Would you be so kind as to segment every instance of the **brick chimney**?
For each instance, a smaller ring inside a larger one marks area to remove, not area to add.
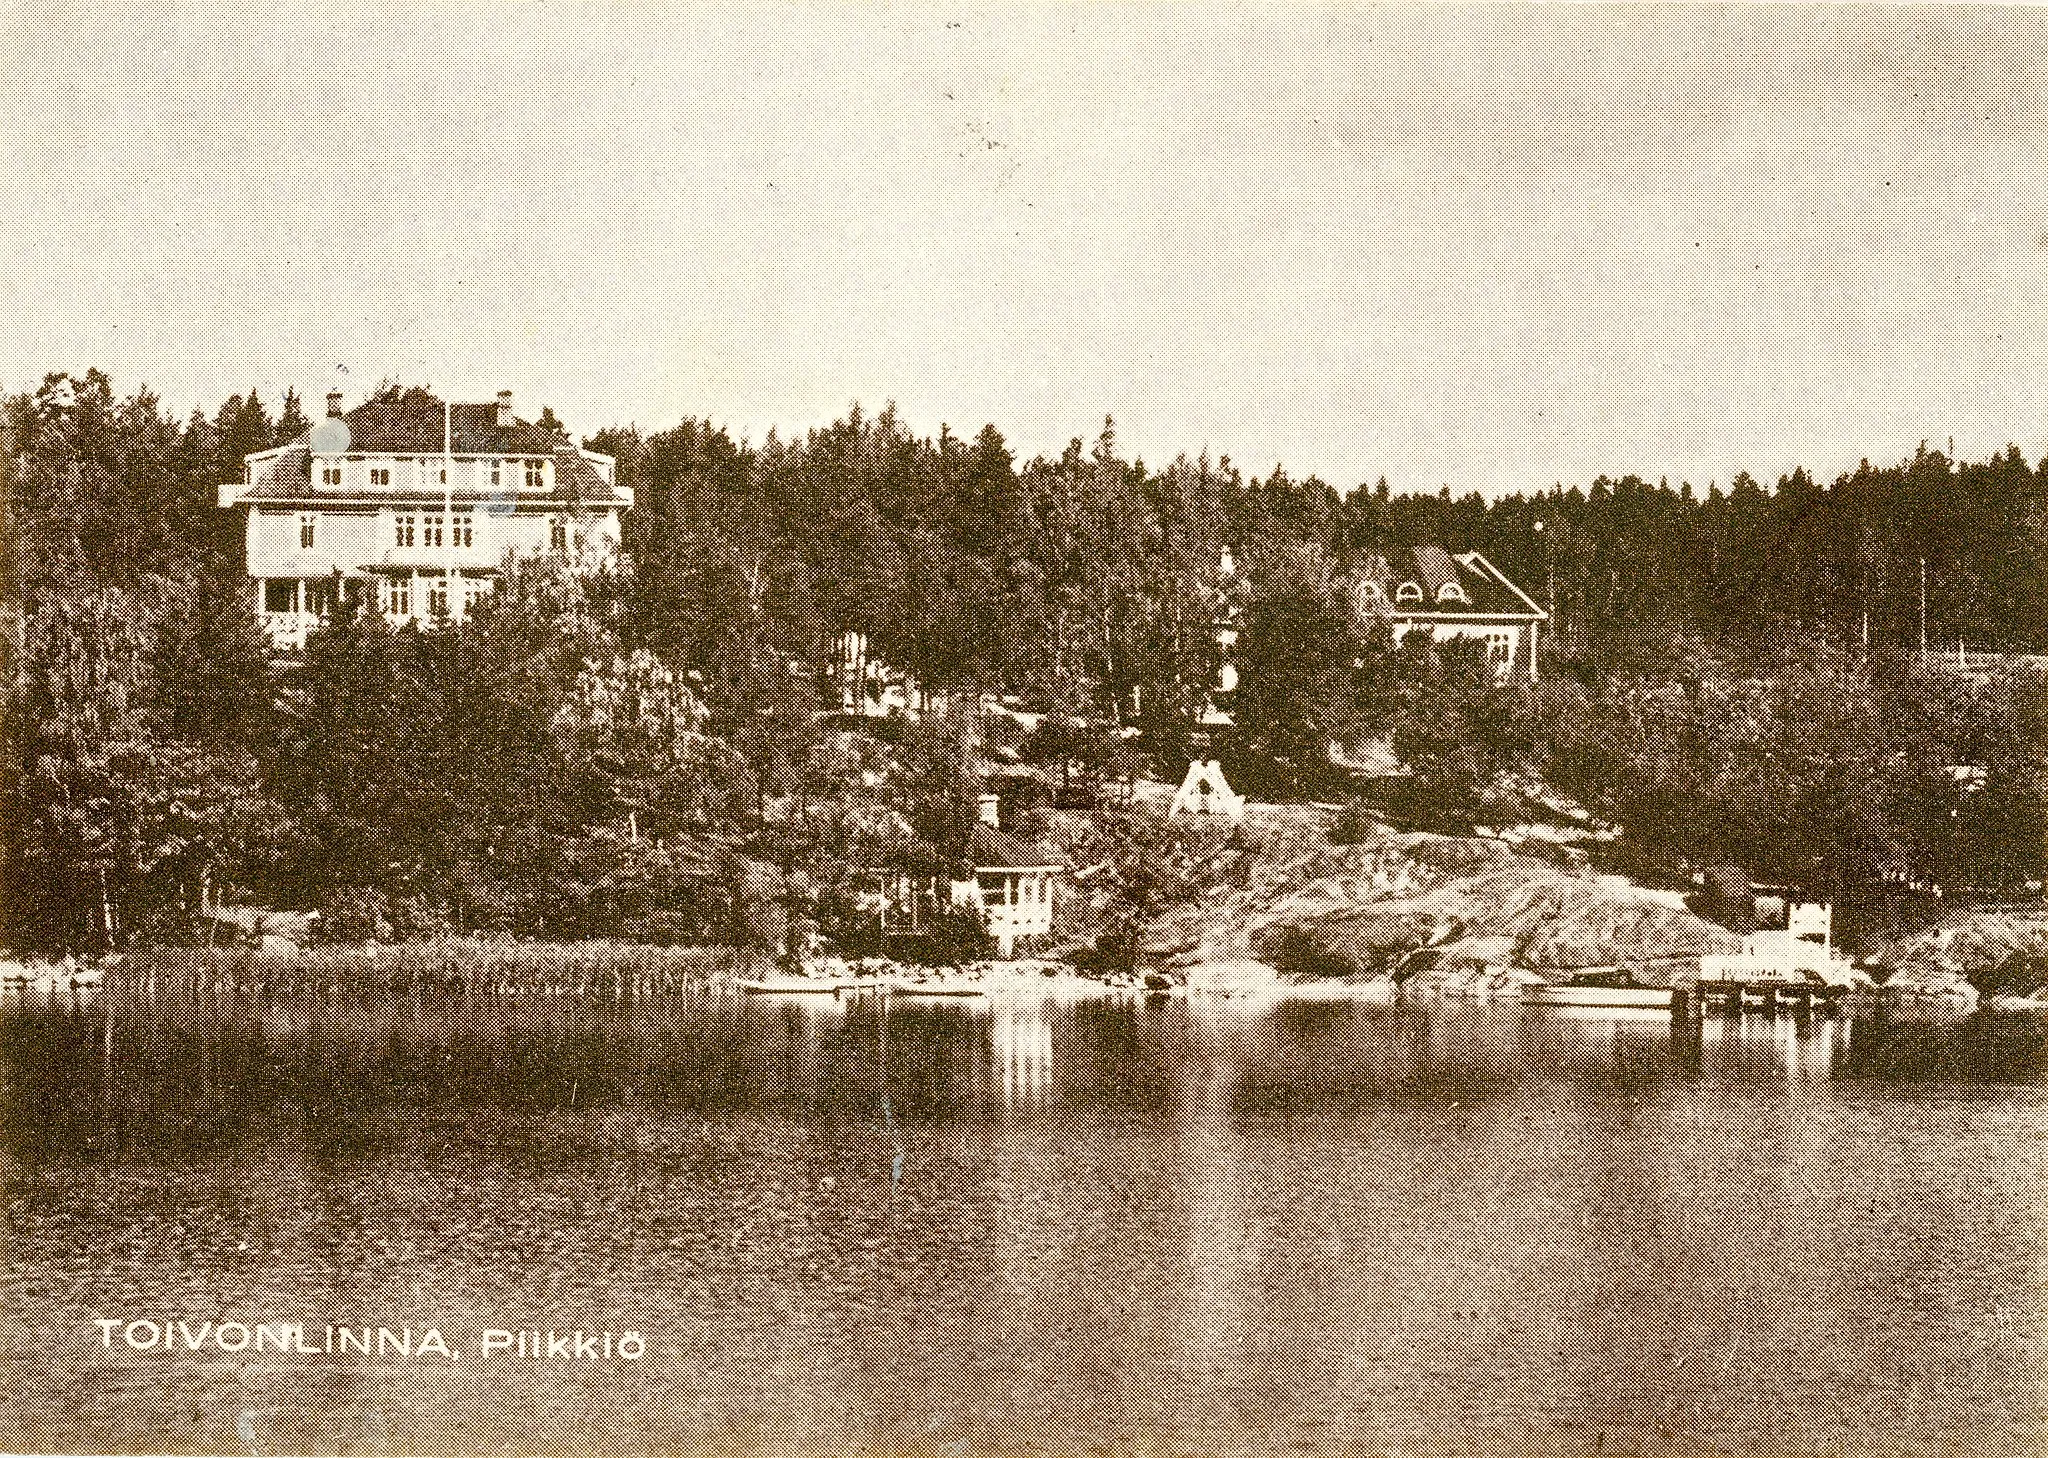
[[[342,407],[343,396],[341,391],[335,389],[328,392],[326,398],[327,416],[331,418],[338,418],[343,414]]]
[[[515,423],[512,390],[500,390],[497,395],[497,410],[496,423],[499,428],[511,428]]]

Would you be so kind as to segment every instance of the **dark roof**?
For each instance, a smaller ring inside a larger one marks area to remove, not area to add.
[[[1379,555],[1366,556],[1352,574],[1352,599],[1359,614],[1396,615],[1427,614],[1451,616],[1532,618],[1544,616],[1543,610],[1476,552],[1458,558],[1436,544],[1418,546],[1396,565]],[[1423,590],[1423,602],[1394,602],[1401,582],[1414,581]],[[1438,600],[1439,589],[1454,581],[1463,591],[1464,599]],[[1383,596],[1376,597],[1366,590],[1366,583],[1377,583]]]
[[[522,493],[509,486],[487,493],[458,487],[454,498],[465,501],[494,500],[555,504],[586,503],[602,506],[627,504],[575,445],[525,421],[499,427],[496,403],[453,403],[451,441],[444,441],[443,402],[426,390],[413,388],[396,397],[372,400],[341,416],[351,432],[348,454],[438,455],[448,443],[454,452],[467,455],[550,456],[555,464],[552,490],[544,496]],[[241,501],[303,501],[333,494],[311,484],[310,430],[277,455],[251,463],[252,482],[237,495]],[[441,492],[376,493],[378,504],[440,501]],[[350,500],[365,500],[360,493],[347,493]]]
[[[439,454],[444,448],[444,401],[426,390],[414,387],[394,397],[374,398],[341,416],[350,430],[350,453]],[[449,409],[453,452],[465,454],[554,455],[560,440],[540,427],[517,419],[509,426],[498,426],[496,403],[453,403]],[[309,442],[310,434],[294,444]]]
[[[267,460],[251,463],[252,477],[250,487],[242,494],[246,497],[265,497],[273,499],[299,499],[311,494],[310,451],[304,444],[296,444]]]
[[[1458,583],[1462,586],[1459,564],[1440,546],[1429,544],[1416,547],[1412,553],[1417,576],[1430,599],[1434,602],[1440,589],[1448,584]]]
[[[1009,869],[1059,867],[1065,864],[1058,855],[1042,845],[984,823],[978,823],[975,828],[971,848],[971,856],[977,868],[1004,868]]]

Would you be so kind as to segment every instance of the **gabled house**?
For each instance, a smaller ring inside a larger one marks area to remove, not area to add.
[[[1055,883],[1066,867],[1056,854],[1045,847],[1007,831],[985,819],[976,825],[971,850],[975,874],[971,881],[953,885],[954,902],[977,908],[1003,959],[1013,957],[1018,940],[1051,932]]]
[[[1372,555],[1342,581],[1355,622],[1386,621],[1396,644],[1420,630],[1438,642],[1472,638],[1483,643],[1498,677],[1538,680],[1538,629],[1550,618],[1547,612],[1478,551],[1454,555],[1436,545],[1423,545],[1393,559]],[[1232,659],[1240,628],[1235,562],[1226,547],[1219,562],[1223,588],[1212,627],[1222,660],[1212,694],[1198,722],[1205,728],[1225,728],[1233,722],[1232,703],[1240,672]]]
[[[615,483],[613,461],[517,417],[509,390],[484,403],[449,402],[418,388],[381,394],[345,413],[339,391],[328,394],[326,417],[293,443],[245,457],[243,479],[219,486],[218,505],[245,513],[245,563],[257,612],[279,652],[297,651],[339,593],[396,620],[460,619],[471,601],[492,589],[506,554],[605,553],[615,548],[633,493]]]
[[[1352,612],[1358,621],[1386,620],[1397,645],[1413,632],[1426,631],[1437,643],[1469,638],[1483,642],[1499,678],[1525,677],[1532,682],[1538,679],[1538,632],[1550,615],[1478,551],[1454,555],[1435,545],[1422,545],[1392,561],[1380,555],[1370,558],[1348,578]]]
[[[999,957],[1013,958],[1020,941],[1052,931],[1056,883],[1066,868],[1058,853],[1001,827],[997,795],[983,794],[969,849],[973,873],[965,880],[943,882],[898,871],[872,871],[860,901],[884,932],[894,935],[919,935],[931,924],[933,909],[943,904],[973,909],[997,944]]]

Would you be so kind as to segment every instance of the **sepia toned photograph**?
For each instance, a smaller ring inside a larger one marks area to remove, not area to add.
[[[0,1453],[285,1458],[2032,1458],[2048,1437],[2048,7],[564,0],[0,0]]]

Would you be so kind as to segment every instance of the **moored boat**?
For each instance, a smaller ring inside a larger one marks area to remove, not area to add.
[[[833,994],[841,990],[838,981],[798,976],[786,976],[755,979],[739,979],[737,985],[741,991],[752,994]]]
[[[1626,981],[1591,978],[1537,986],[1525,990],[1524,1001],[1532,1005],[1561,1008],[1606,1008],[1668,1010],[1672,1002],[1672,989],[1640,986],[1632,980]]]
[[[983,982],[949,978],[921,979],[894,977],[889,980],[888,989],[892,995],[919,997],[969,997],[986,995],[988,990]]]

